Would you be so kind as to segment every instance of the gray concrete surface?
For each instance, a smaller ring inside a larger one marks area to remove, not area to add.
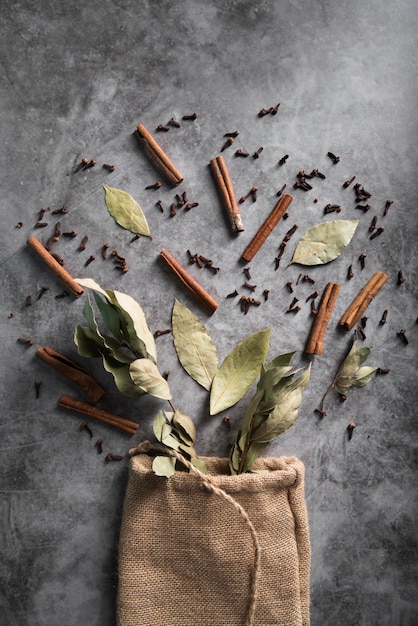
[[[326,337],[323,356],[316,358],[297,424],[267,450],[269,455],[297,454],[306,464],[306,493],[312,540],[312,626],[412,626],[418,623],[416,498],[417,308],[417,56],[418,9],[415,1],[277,2],[271,0],[154,2],[140,1],[41,2],[3,0],[1,4],[0,78],[1,98],[1,358],[0,553],[0,623],[5,626],[112,626],[115,622],[118,534],[127,473],[127,451],[133,444],[151,436],[150,420],[163,403],[149,399],[131,400],[119,395],[99,363],[78,358],[72,338],[74,326],[82,321],[83,300],[57,299],[63,288],[25,245],[33,233],[45,242],[60,219],[64,230],[78,230],[78,239],[58,241],[56,249],[74,276],[91,276],[104,286],[131,294],[142,303],[152,330],[169,327],[174,297],[188,305],[208,326],[222,358],[248,333],[272,327],[271,354],[297,349],[299,360],[312,321],[305,299],[314,286],[301,283],[296,293],[304,307],[297,315],[286,313],[291,298],[284,285],[308,270],[320,291],[330,279],[342,287]],[[314,412],[353,336],[338,330],[337,321],[360,288],[377,268],[387,272],[391,278],[367,310],[366,345],[373,347],[369,363],[391,369],[362,390],[352,390],[346,403],[331,395],[323,420]],[[56,408],[61,393],[78,394],[71,384],[34,357],[36,348],[49,345],[89,367],[108,391],[100,406],[140,422],[139,434],[132,438],[92,422],[93,440],[78,429],[82,418]],[[225,427],[222,415],[209,418],[206,392],[184,373],[177,361],[170,334],[157,339],[161,370],[168,369],[175,402],[196,419],[200,454],[226,455],[247,401],[229,410],[231,430]],[[282,221],[250,265],[257,295],[270,288],[270,299],[244,316],[236,302],[224,297],[235,288],[245,294],[240,254],[276,202],[276,192],[285,182],[291,191],[297,171],[318,167],[327,179],[315,179],[312,192],[295,191],[288,222]],[[323,207],[330,202],[342,205],[341,218],[361,220],[354,239],[340,258],[323,267],[286,266],[300,234],[324,218]],[[176,191],[164,185],[158,192],[144,189],[160,177],[132,134],[139,121],[150,129],[196,110],[198,119],[155,136],[185,177],[181,188],[200,206],[171,218],[154,206],[158,198],[168,208]],[[224,144],[224,133],[237,129],[241,133],[225,156],[238,197],[258,185],[258,202],[241,205],[246,232],[231,238],[207,165]],[[190,271],[221,304],[211,318],[181,289],[157,259],[163,246],[187,265],[187,249],[212,257],[221,270],[216,276],[192,266]],[[131,235],[116,225],[105,208],[102,183],[128,190],[144,208],[154,237],[130,243]],[[342,189],[342,183],[352,176],[372,193],[370,212],[356,210],[352,188]],[[105,240],[128,258],[129,272],[122,276],[99,253]],[[300,224],[276,272],[273,261],[284,233],[295,223]],[[106,450],[125,456],[122,463],[105,464],[93,445],[101,436]],[[74,174],[72,169],[84,156],[98,161],[95,168]],[[368,228],[374,214],[386,231],[370,242]],[[252,153],[261,145],[264,149],[258,160],[234,158],[237,147]],[[34,228],[40,207],[49,207],[46,229]],[[276,116],[257,117],[259,109],[282,103]],[[50,211],[65,204],[70,210],[65,216],[53,216]],[[90,236],[86,251],[77,250],[82,235]],[[350,442],[345,428],[353,420],[357,426]],[[329,150],[341,157],[335,166],[326,155]],[[383,310],[388,309],[388,324],[378,326]],[[33,347],[17,343],[18,337],[30,337]],[[101,168],[104,161],[117,167],[112,174]],[[358,256],[366,251],[366,267],[361,271]],[[356,276],[349,282],[345,276],[351,263]],[[39,399],[35,398],[34,382],[42,382]],[[385,218],[382,210],[388,199],[394,200]],[[283,154],[290,154],[286,166],[277,166]],[[397,285],[398,270],[404,271],[405,283]],[[93,253],[97,258],[87,269],[84,262]],[[396,335],[405,328],[408,346]],[[50,289],[37,300],[42,285]]]

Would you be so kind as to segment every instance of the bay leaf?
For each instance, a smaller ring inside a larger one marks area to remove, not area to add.
[[[269,415],[268,419],[263,422],[256,431],[251,433],[250,438],[250,443],[269,443],[278,436],[282,434],[292,426],[297,419],[298,409],[302,401],[302,393],[309,381],[311,366],[310,364],[303,374],[289,385],[284,394],[279,400],[273,411]]]
[[[176,459],[171,457],[165,456],[157,456],[153,459],[152,468],[154,473],[158,476],[162,476],[168,478],[174,474],[175,472]]]
[[[117,360],[109,354],[102,354],[103,365],[105,370],[113,375],[115,384],[118,390],[124,395],[131,397],[140,397],[145,395],[146,391],[135,385],[130,375],[129,364],[124,364]]]
[[[129,373],[134,384],[149,394],[162,399],[169,400],[171,399],[171,394],[169,386],[165,378],[163,378],[154,362],[146,358],[140,358],[132,362],[129,367]]]
[[[75,281],[85,288],[88,288],[99,293],[105,297],[108,298],[108,296],[107,292],[103,289],[101,287],[97,282],[90,278],[76,278]]]
[[[294,350],[293,352],[286,353],[278,355],[274,358],[265,366],[265,370],[268,370],[277,367],[287,366],[290,365],[292,359],[295,354]]]
[[[157,440],[161,442],[161,441],[163,437],[163,429],[167,422],[164,413],[161,409],[156,415],[153,420],[152,424],[153,432]]]
[[[353,386],[358,387],[362,387],[370,382],[374,374],[377,370],[377,367],[369,366],[363,366],[357,371],[355,383],[354,381]]]
[[[176,299],[174,303],[172,314],[172,328],[174,345],[180,362],[187,373],[202,386],[209,391],[218,368],[218,357],[216,348],[212,341],[209,333],[203,324],[192,311]]]
[[[253,334],[240,342],[227,356],[213,378],[210,395],[210,414],[214,415],[229,408],[242,398],[259,375],[267,354],[269,346],[270,328]]]
[[[334,220],[320,223],[314,226],[305,233],[299,241],[295,250],[291,263],[311,266],[325,264],[337,258],[344,250],[350,242],[356,230],[359,220]]]
[[[88,358],[98,358],[102,356],[101,345],[98,341],[97,336],[91,331],[89,327],[81,326],[77,326],[75,329],[73,338],[80,356]]]
[[[120,189],[114,188],[104,184],[106,205],[110,213],[117,223],[124,228],[134,233],[150,237],[151,235],[147,221],[142,209],[130,194]]]
[[[157,363],[157,354],[155,340],[148,326],[145,314],[139,303],[133,297],[121,292],[108,290],[108,296],[110,301],[122,311],[123,317],[127,325],[126,329],[129,336],[129,340],[140,350],[145,345],[147,354],[142,356],[151,357]],[[136,337],[140,343],[136,342]]]
[[[94,292],[93,295],[97,306],[102,316],[104,322],[109,331],[113,334],[116,339],[123,340],[123,335],[121,327],[121,322],[118,313],[116,309],[107,299],[103,300],[98,294],[99,293]]]
[[[176,410],[173,417],[172,423],[177,429],[182,440],[187,444],[193,444],[195,440],[196,434],[196,430],[195,425],[191,417],[180,411]]]

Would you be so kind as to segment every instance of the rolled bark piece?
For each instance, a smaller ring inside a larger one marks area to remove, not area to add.
[[[183,177],[156,141],[148,131],[142,124],[138,124],[135,133],[139,140],[146,150],[149,155],[156,165],[164,175],[169,184],[174,187],[178,185],[183,181]]]
[[[59,400],[58,405],[59,407],[68,409],[82,414],[95,419],[109,425],[117,428],[132,435],[135,434],[138,428],[138,424],[132,421],[115,415],[111,413],[79,400],[67,395],[62,395]]]
[[[63,282],[66,288],[70,291],[73,296],[78,297],[84,293],[84,290],[60,264],[54,258],[38,239],[34,236],[28,237],[27,243],[38,255],[45,263],[54,274],[58,278]]]
[[[335,283],[329,282],[324,291],[318,308],[318,312],[312,326],[305,349],[305,353],[308,354],[322,355],[323,349],[323,341],[328,324],[337,299],[338,294],[340,289],[340,285]]]
[[[175,259],[166,249],[162,249],[160,255],[166,264],[177,277],[180,281],[205,309],[212,315],[218,307],[218,303],[208,293]]]
[[[92,402],[96,403],[105,395],[105,391],[94,378],[92,374],[65,356],[59,353],[47,345],[46,347],[37,349],[36,356],[42,360],[67,378],[79,386],[84,393]]]
[[[245,230],[243,225],[241,216],[227,167],[222,156],[218,156],[210,161],[210,166],[223,206],[228,218],[231,230],[234,234]]]
[[[390,277],[379,269],[369,280],[356,297],[340,319],[339,325],[347,330],[351,330],[353,327],[359,320],[373,299],[389,278]]]
[[[293,196],[289,194],[284,194],[278,201],[273,210],[258,230],[242,255],[242,259],[247,262],[251,261],[255,255],[259,250],[282,217],[293,200]]]

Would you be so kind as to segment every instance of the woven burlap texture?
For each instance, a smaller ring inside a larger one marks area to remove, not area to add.
[[[245,626],[248,622],[250,596],[254,590],[255,546],[249,525],[233,504],[204,487],[199,476],[179,471],[169,478],[156,476],[152,471],[152,458],[144,453],[131,457],[119,544],[119,574],[117,620],[118,626]],[[259,471],[230,477],[227,458],[205,457],[209,478],[215,489],[224,491],[247,515],[255,532],[260,554],[253,620],[254,626],[309,626],[309,589],[310,547],[307,515],[304,492],[304,465],[296,457],[260,458],[253,469]]]

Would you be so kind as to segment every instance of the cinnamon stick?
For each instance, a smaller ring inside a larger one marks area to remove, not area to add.
[[[129,420],[115,415],[111,413],[67,395],[62,395],[59,400],[58,405],[59,407],[74,411],[95,419],[101,422],[117,428],[132,435],[136,433],[138,426],[135,422]]]
[[[305,348],[305,353],[309,354],[322,355],[323,349],[323,341],[328,324],[337,299],[340,288],[340,284],[329,282],[324,291],[319,305],[317,314],[314,319],[308,339]]]
[[[227,167],[222,156],[218,156],[210,161],[210,167],[220,196],[226,213],[228,218],[231,230],[234,234],[245,230],[243,224],[241,216]]]
[[[166,264],[177,277],[180,281],[197,300],[210,314],[213,314],[218,307],[218,303],[208,293],[181,265],[166,249],[162,249],[160,255]]]
[[[34,250],[56,277],[62,281],[69,292],[71,292],[73,296],[78,297],[84,293],[83,289],[72,277],[58,262],[36,237],[32,236],[27,239],[27,244]]]
[[[339,325],[350,331],[361,317],[373,299],[388,279],[390,277],[379,269],[369,280],[356,297],[340,319]]]
[[[293,196],[289,194],[283,194],[280,198],[270,214],[258,230],[242,255],[242,259],[248,262],[252,260],[255,255],[259,250],[275,227],[286,212],[293,199]]]
[[[70,380],[79,386],[86,396],[94,403],[98,402],[104,395],[105,391],[94,378],[91,373],[65,356],[59,353],[47,345],[46,347],[37,349],[36,356]]]
[[[149,155],[156,165],[164,175],[170,185],[174,187],[178,185],[183,181],[183,177],[181,174],[173,164],[154,138],[142,124],[138,124],[135,132],[140,142],[144,147]]]

